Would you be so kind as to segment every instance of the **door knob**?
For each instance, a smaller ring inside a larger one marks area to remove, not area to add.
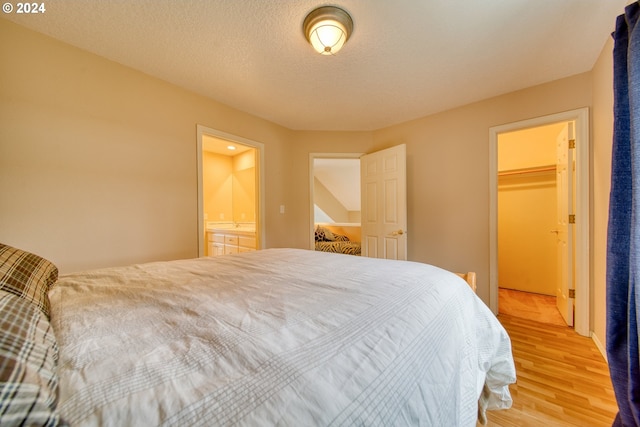
[[[550,230],[550,234],[551,233],[559,234],[560,230]]]
[[[404,233],[404,232],[401,228],[400,230],[394,231],[391,233],[393,236],[403,235]]]

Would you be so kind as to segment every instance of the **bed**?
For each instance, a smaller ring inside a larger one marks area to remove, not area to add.
[[[0,310],[13,326],[19,316],[5,314],[6,306],[21,305],[28,313],[20,346],[2,344],[2,358],[11,359],[11,348],[19,354],[12,363],[3,363],[0,391],[0,425],[24,424],[87,426],[189,425],[290,426],[360,425],[373,426],[474,426],[485,410],[507,408],[512,404],[508,386],[516,380],[509,337],[492,313],[459,276],[433,266],[405,261],[389,261],[296,249],[271,249],[217,257],[140,264],[57,276],[55,266],[39,266],[38,279],[24,285],[25,270],[0,265]],[[36,360],[27,360],[21,347],[35,348]],[[9,247],[12,263],[21,251]],[[29,375],[7,374],[7,366],[12,369]],[[21,402],[10,400],[18,389]],[[0,244],[0,263],[7,249]],[[20,276],[18,281],[5,280],[10,275]],[[27,405],[30,392],[36,396]]]
[[[344,254],[360,256],[361,254],[361,244],[359,240],[353,240],[353,231],[351,231],[352,237],[348,235],[350,229],[353,229],[357,227],[333,227],[327,225],[316,225],[315,232],[315,250],[318,251]],[[359,237],[359,226],[357,232]]]

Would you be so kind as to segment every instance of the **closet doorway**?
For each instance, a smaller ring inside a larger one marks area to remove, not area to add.
[[[552,324],[573,326],[573,305],[562,285],[572,280],[569,257],[573,252],[573,245],[569,243],[567,221],[559,221],[573,211],[573,203],[569,194],[564,194],[567,187],[562,185],[567,176],[567,146],[568,134],[573,134],[574,122],[562,122],[498,134],[498,266],[499,312]]]
[[[199,125],[197,129],[198,221],[198,257],[212,255],[207,252],[207,226],[255,231],[256,249],[264,248],[264,144]]]
[[[562,318],[580,334],[589,335],[589,267],[588,263],[589,243],[588,195],[589,175],[588,109],[581,109],[497,127],[490,130],[491,153],[491,204],[490,297],[492,311],[499,313],[498,301],[500,293],[520,296],[520,314],[529,317],[545,314],[545,300],[555,301]],[[540,314],[537,308],[523,306],[527,302],[540,302]],[[535,299],[536,295],[547,296]]]

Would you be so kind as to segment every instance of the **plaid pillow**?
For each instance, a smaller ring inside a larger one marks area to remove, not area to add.
[[[58,355],[58,347],[51,327],[47,319],[37,307],[26,300],[4,291],[0,291],[0,425],[5,426],[31,425],[48,426],[56,426],[61,422],[56,409],[58,380],[56,370]]]
[[[58,278],[58,270],[56,266],[47,260],[31,253],[5,245],[0,243],[0,289],[10,292],[31,302],[37,305],[40,309],[48,318],[50,315],[50,306],[48,296],[48,291]]]

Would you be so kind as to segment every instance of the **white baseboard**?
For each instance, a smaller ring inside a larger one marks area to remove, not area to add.
[[[605,347],[597,336],[597,335],[592,332],[591,337],[593,341],[607,363],[608,363],[607,358],[606,351]]]

